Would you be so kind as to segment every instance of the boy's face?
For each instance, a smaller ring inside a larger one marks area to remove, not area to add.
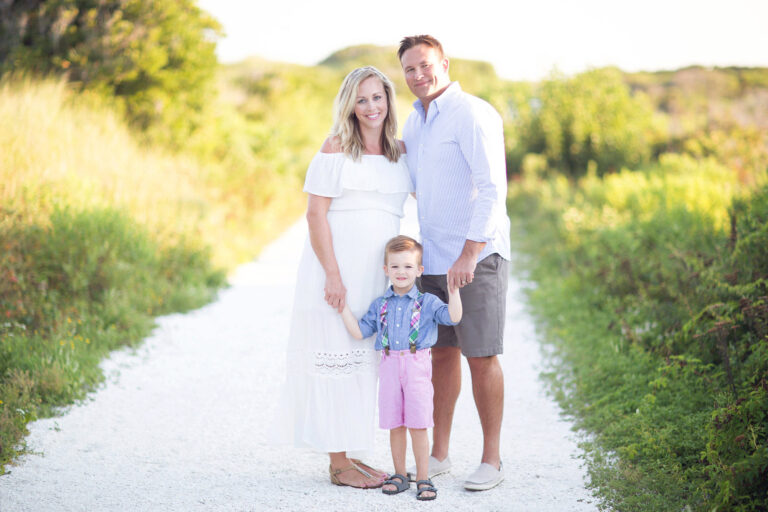
[[[422,275],[423,267],[419,263],[418,251],[404,251],[402,252],[392,252],[387,255],[387,262],[384,267],[385,275],[387,275],[392,283],[394,291],[400,294],[407,293],[415,283],[415,279]]]

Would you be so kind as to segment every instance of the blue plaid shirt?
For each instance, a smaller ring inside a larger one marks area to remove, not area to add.
[[[375,350],[382,350],[380,312],[383,301],[387,299],[387,325],[390,350],[396,351],[409,349],[410,322],[412,315],[414,301],[417,297],[418,290],[414,285],[409,292],[402,296],[396,294],[391,285],[385,294],[373,301],[368,310],[358,323],[364,338],[368,337],[376,333]],[[416,343],[417,350],[431,347],[437,342],[437,325],[457,325],[451,321],[447,305],[435,295],[428,293],[423,294],[418,336]]]

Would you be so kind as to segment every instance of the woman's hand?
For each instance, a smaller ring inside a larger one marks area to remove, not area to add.
[[[325,292],[325,299],[328,304],[340,313],[342,312],[346,303],[346,289],[339,274],[331,274],[326,276],[326,281],[324,290]]]

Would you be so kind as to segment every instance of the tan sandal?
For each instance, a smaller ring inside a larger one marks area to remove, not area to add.
[[[368,464],[363,462],[359,459],[350,458],[351,462],[359,466],[364,470],[370,473],[376,473],[380,474],[382,479],[386,479],[388,475],[386,472],[379,470]],[[373,474],[372,477],[376,477]]]
[[[342,482],[338,479],[338,475],[344,472],[352,470],[356,470],[367,478],[371,479],[375,478],[372,475],[358,466],[353,462],[349,467],[334,470],[330,464],[329,467],[329,473],[331,482],[335,485],[342,486],[349,486],[355,488],[369,489],[380,488],[384,482],[380,482],[376,485],[371,486],[367,485],[359,486],[347,484]]]

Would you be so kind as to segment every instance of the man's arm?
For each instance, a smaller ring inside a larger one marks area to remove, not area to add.
[[[499,202],[504,200],[506,187],[506,170],[503,133],[503,127],[500,116],[488,105],[487,109],[474,107],[466,112],[467,118],[462,121],[464,128],[459,131],[458,143],[461,151],[470,168],[473,183],[477,190],[477,195],[473,205],[467,237],[465,244],[459,257],[448,272],[448,285],[460,287],[472,282],[478,257],[493,236],[495,230],[494,215],[498,214]]]

